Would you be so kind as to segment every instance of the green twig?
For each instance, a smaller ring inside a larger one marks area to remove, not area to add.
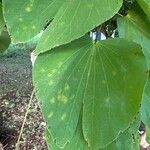
[[[31,94],[29,102],[27,108],[24,118],[20,131],[17,141],[15,148],[15,150],[19,150],[19,146],[21,137],[23,132],[24,127],[26,122],[27,116],[28,115],[31,104],[34,94],[34,88]]]

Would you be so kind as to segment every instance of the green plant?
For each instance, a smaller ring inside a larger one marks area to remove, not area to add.
[[[33,79],[37,97],[40,103],[41,110],[44,116],[46,123],[46,137],[48,145],[54,149],[77,150],[75,149],[86,150],[135,150],[139,149],[137,131],[141,120],[148,126],[150,126],[150,110],[149,82],[150,50],[150,0],[123,1],[119,0],[46,0],[42,2],[39,0],[17,0],[13,1],[7,0],[2,1],[3,14],[1,20],[4,18],[9,33],[13,43],[26,42],[35,36],[43,29],[47,27],[39,41],[34,53],[38,56],[33,71]],[[89,31],[102,32],[107,36],[107,40],[102,41],[98,39],[92,40],[89,35]],[[114,30],[118,33],[119,38],[113,38],[110,37]],[[1,21],[3,26],[4,26],[4,21]]]

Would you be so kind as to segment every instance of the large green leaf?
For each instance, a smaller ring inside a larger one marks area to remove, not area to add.
[[[68,142],[71,140],[75,132],[79,117],[82,105],[83,105],[83,133],[86,140],[92,149],[98,149],[103,146],[105,146],[116,138],[120,132],[125,130],[129,125],[138,111],[145,82],[147,77],[146,72],[147,67],[145,58],[142,53],[140,48],[137,44],[121,39],[111,39],[93,44],[92,41],[85,38],[83,38],[66,45],[62,46],[45,53],[38,56],[34,67],[33,78],[35,87],[37,91],[36,94],[41,104],[42,111],[48,126],[48,130],[52,133],[53,139],[56,139],[57,144],[63,147]]]
[[[132,49],[138,49],[129,46],[131,46],[129,42],[128,43],[117,40],[113,40],[105,43],[101,43],[101,46],[98,47],[99,53],[95,53],[92,61],[91,59],[90,72],[87,81],[85,93],[86,97],[84,98],[83,115],[83,125],[84,135],[86,140],[93,149],[97,149],[101,146],[104,146],[113,139],[119,134],[118,130],[123,131],[133,116],[134,112],[138,109],[142,93],[142,89],[136,89],[139,85],[135,82],[139,83],[140,77],[136,78],[137,75],[136,70],[141,70],[143,69],[135,69],[134,63],[138,63],[137,57],[134,58]],[[145,74],[142,70],[143,74],[141,77],[146,75],[146,67],[145,70]],[[139,90],[141,95],[136,95]],[[102,83],[97,83],[99,79]],[[132,113],[131,109],[135,110]],[[128,45],[125,47],[125,43]],[[138,99],[138,104],[136,99]]]
[[[136,0],[142,8],[145,13],[150,17],[150,0]]]
[[[0,35],[0,53],[2,53],[7,49],[11,42],[10,36],[9,36],[8,32],[3,30],[1,34]]]
[[[84,51],[78,51],[83,47],[87,48],[89,46],[88,41],[81,41],[79,46],[79,41],[67,46],[57,49],[51,53],[45,53],[44,55],[40,55],[37,59],[34,69],[34,78],[35,86],[37,90],[37,96],[41,102],[43,114],[44,114],[47,124],[49,129],[51,129],[52,135],[59,145],[65,145],[73,137],[78,121],[80,111],[82,103],[82,96],[84,91],[83,87],[85,86],[86,80],[84,77],[87,72],[87,68],[81,65],[87,63],[87,59],[85,59],[88,53]],[[81,75],[83,69],[85,70],[85,74]],[[83,55],[81,59],[80,57],[81,53]],[[77,51],[76,53],[76,49],[80,49]],[[73,69],[74,64],[75,68]]]
[[[44,27],[46,25],[47,19],[48,21],[52,19],[54,19],[53,18],[60,7],[65,0],[43,0],[45,1],[37,0],[3,0],[4,12],[4,16],[7,23],[8,29],[11,35],[12,39],[14,43],[20,42],[24,42],[29,40],[39,33]]]
[[[138,6],[139,5],[136,5],[133,10],[131,10],[127,16],[118,20],[119,33],[120,37],[123,37],[134,41],[135,42],[140,43],[143,48],[144,53],[147,59],[148,65],[150,70],[150,29],[149,31],[150,24],[149,20],[147,20],[146,16]],[[150,127],[150,96],[149,92],[150,86],[150,78],[145,88],[145,92],[144,93],[142,102],[141,113],[142,121],[147,125]],[[146,72],[149,73],[149,71]]]
[[[0,34],[4,26],[4,21],[2,9],[2,3],[0,3]]]
[[[50,50],[50,49],[60,45],[65,44],[84,35],[84,34],[97,26],[101,24],[112,17],[117,13],[120,8],[122,4],[122,0],[92,0],[94,1],[88,0],[67,0],[63,5],[56,15],[53,22],[52,23],[47,29],[44,33],[38,45],[36,50],[36,54],[37,54]]]
[[[71,143],[69,143],[63,148],[61,148],[57,145],[56,145],[51,136],[51,135],[47,129],[46,132],[46,139],[50,150],[52,149],[53,150],[87,150],[89,149],[87,144],[84,139],[82,131],[82,118],[80,117],[77,127],[77,128],[73,137],[70,142]]]

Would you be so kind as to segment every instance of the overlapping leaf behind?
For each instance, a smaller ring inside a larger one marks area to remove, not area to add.
[[[150,63],[150,24],[150,17],[146,15],[144,11],[139,7],[138,3],[135,3],[135,4],[132,10],[130,10],[130,11],[126,17],[118,19],[118,23],[119,31],[120,36],[131,40],[138,43],[142,46],[143,50],[144,53],[147,59],[148,64],[148,68],[147,72],[149,75]],[[141,109],[141,118],[144,123],[150,127],[150,96],[149,92],[150,86],[150,80],[148,77],[148,81],[146,85],[145,90],[143,97]],[[143,9],[147,11],[147,8],[143,8]],[[137,1],[143,3],[139,0]],[[143,2],[144,4],[144,1]]]
[[[10,42],[10,37],[8,33],[6,28],[4,28],[5,24],[4,18],[3,15],[2,7],[2,3],[0,1],[0,53],[3,53],[8,47],[11,41]]]

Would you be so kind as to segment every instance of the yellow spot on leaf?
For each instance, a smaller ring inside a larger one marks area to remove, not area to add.
[[[58,64],[58,67],[61,67],[62,65],[64,63],[60,61]]]
[[[68,102],[68,97],[64,96],[66,95],[60,94],[57,96],[57,99],[65,104]]]
[[[55,102],[55,98],[53,97],[50,101],[51,104],[54,104]]]
[[[109,98],[105,98],[107,99],[105,100],[107,104],[108,103],[110,102],[110,97],[107,97]]]
[[[56,73],[56,69],[53,69],[52,71],[48,73],[48,77],[50,77]]]
[[[130,19],[131,17],[131,15],[129,13],[126,17]]]
[[[46,71],[45,70],[43,67],[41,70],[42,73]]]
[[[53,112],[50,112],[48,116],[48,118],[51,118],[53,116]]]
[[[34,25],[32,25],[32,29],[36,29],[36,26]]]
[[[54,83],[51,79],[48,83],[49,86],[53,85],[53,83]]]
[[[61,120],[64,121],[67,115],[66,114],[65,112],[61,117]]]
[[[33,4],[31,2],[30,7],[33,7]]]
[[[51,77],[52,75],[52,73],[48,73],[48,77]]]
[[[70,88],[68,84],[65,84],[65,86],[64,91],[68,91]]]
[[[24,20],[21,18],[19,18],[19,21],[22,22]]]
[[[32,10],[32,8],[28,6],[24,9],[28,12],[31,12]]]

